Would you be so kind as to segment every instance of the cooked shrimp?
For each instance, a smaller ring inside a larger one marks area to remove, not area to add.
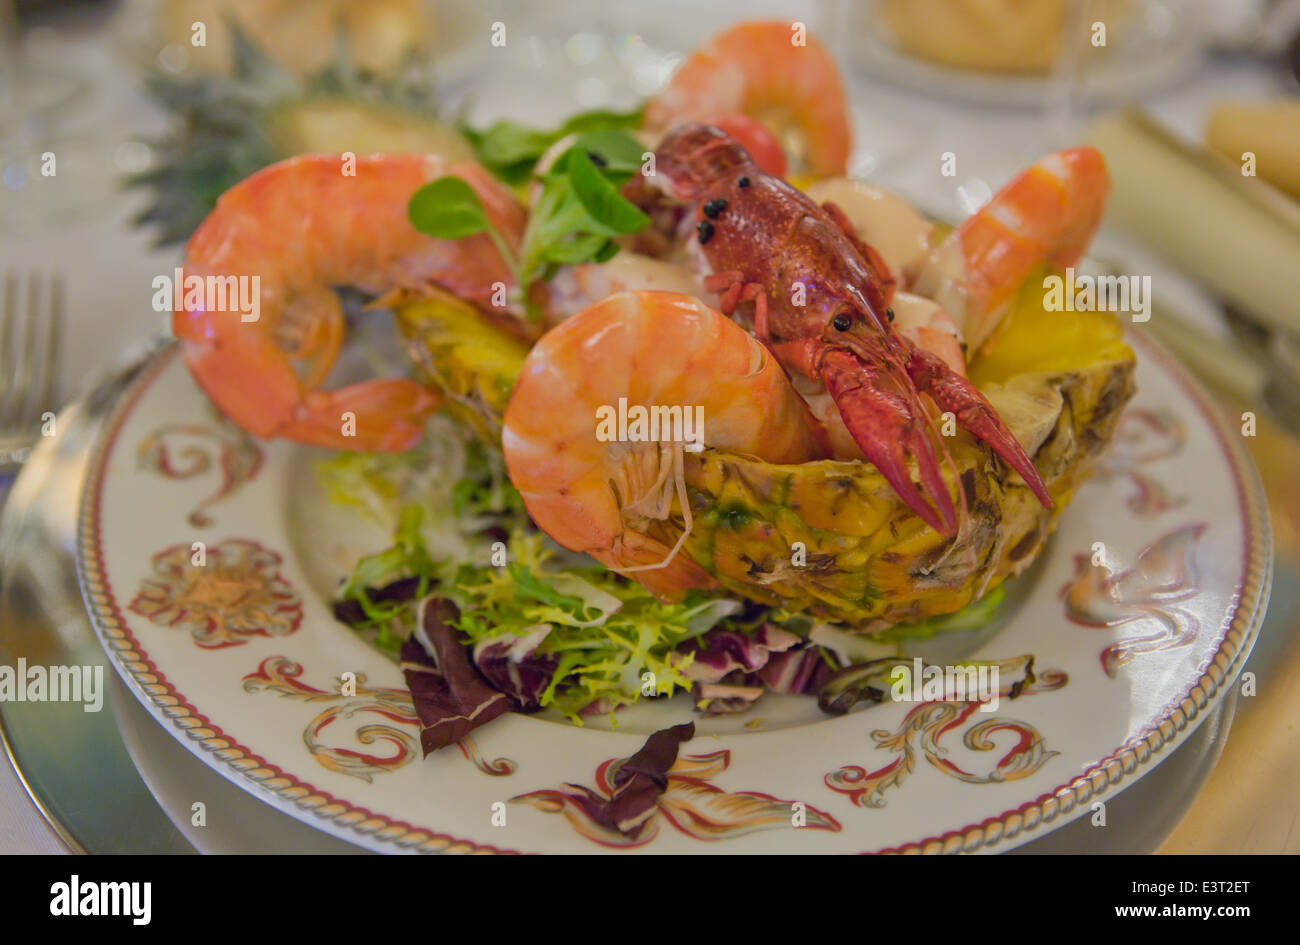
[[[474,163],[449,164],[435,155],[400,154],[357,157],[354,176],[347,174],[341,157],[306,156],[273,164],[227,191],[187,245],[186,277],[260,277],[260,311],[254,322],[223,305],[188,303],[173,313],[173,327],[192,375],[218,407],[243,428],[263,437],[281,436],[306,443],[348,449],[399,451],[415,444],[422,434],[422,418],[437,407],[437,396],[412,379],[371,379],[329,391],[319,391],[339,353],[346,325],[334,286],[347,285],[375,294],[432,283],[463,298],[487,306],[495,283],[512,283],[509,268],[486,234],[448,242],[416,232],[406,217],[409,199],[426,181],[449,174],[461,177],[475,189],[493,223],[511,248],[518,248],[525,214],[512,195]]]
[[[502,441],[508,471],[534,522],[564,547],[588,553],[613,570],[632,575],[653,592],[667,598],[711,580],[702,568],[680,551],[692,527],[691,509],[685,493],[682,439],[663,429],[656,441],[627,430],[629,442],[610,441],[601,433],[600,420],[624,405],[655,409],[664,417],[677,408],[685,419],[703,414],[702,446],[757,456],[771,463],[799,463],[818,457],[815,433],[804,406],[783,371],[767,349],[729,319],[693,298],[673,293],[644,291],[614,294],[548,332],[528,354],[507,408]],[[668,519],[681,516],[681,534],[672,540],[677,526]]]
[[[1102,154],[1094,148],[1084,147],[1060,151],[1044,157],[1020,174],[930,253],[913,282],[913,291],[935,300],[956,323],[972,352],[991,335],[1027,277],[1043,262],[1058,269],[1073,265],[1086,249],[1100,221],[1111,184]]]
[[[844,88],[836,64],[828,49],[812,35],[803,35],[806,45],[795,45],[800,36],[799,24],[787,21],[758,21],[739,24],[718,34],[688,57],[667,88],[647,105],[646,126],[662,131],[689,121],[709,121],[737,113],[758,119],[775,133],[784,146],[794,172],[822,176],[844,175],[851,148],[851,128]]]

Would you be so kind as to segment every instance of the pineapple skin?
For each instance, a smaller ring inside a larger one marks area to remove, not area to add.
[[[783,467],[710,449],[687,459],[685,471],[695,522],[684,548],[727,590],[765,604],[845,622],[865,633],[960,610],[1033,563],[1077,489],[1091,475],[1127,401],[1135,394],[1135,360],[1114,360],[1079,371],[1019,376],[1015,385],[1055,395],[1055,419],[1033,459],[1054,500],[1053,510],[1044,509],[1020,479],[986,446],[963,433],[946,441],[959,475],[944,474],[956,504],[964,494],[968,518],[956,536],[946,537],[927,527],[897,496],[873,466],[858,462],[823,461]],[[1002,390],[992,387],[985,392],[997,408]],[[1020,437],[1028,431],[1009,420],[1012,432]],[[661,541],[676,539],[667,527]]]
[[[782,466],[714,449],[684,454],[684,470],[694,523],[683,549],[727,591],[763,604],[843,622],[862,634],[961,610],[1032,565],[1080,485],[1090,477],[1136,387],[1136,358],[1115,315],[1102,312],[1056,313],[1044,311],[1039,279],[1030,279],[994,335],[970,361],[970,375],[1029,454],[1055,501],[1052,510],[1044,509],[1021,479],[988,447],[963,430],[942,441],[953,461],[943,472],[954,502],[968,517],[956,536],[946,537],[929,528],[896,495],[874,466],[866,462],[828,460]],[[472,424],[487,441],[499,446],[502,416],[531,338],[519,337],[517,319],[496,319],[442,292],[397,298],[394,308],[419,378],[443,392],[452,411]],[[648,533],[671,548],[685,527],[676,504],[668,519],[648,525]]]
[[[445,409],[471,426],[485,442],[499,448],[505,409],[529,348],[537,335],[510,315],[491,316],[445,291],[429,286],[418,292],[400,292],[386,300],[393,308],[404,346],[419,381],[442,394]]]

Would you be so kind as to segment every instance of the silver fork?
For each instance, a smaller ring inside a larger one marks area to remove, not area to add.
[[[48,424],[55,409],[55,385],[63,317],[63,279],[57,274],[44,279],[35,271],[26,272],[26,277],[11,271],[4,275],[3,298],[0,302],[0,475],[13,471],[25,462],[39,435],[54,428]]]

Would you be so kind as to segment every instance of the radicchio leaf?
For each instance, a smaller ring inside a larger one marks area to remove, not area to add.
[[[657,809],[658,799],[668,788],[668,772],[676,762],[680,745],[694,738],[695,726],[692,721],[653,733],[641,748],[618,767],[611,779],[615,789],[608,800],[588,809],[597,822],[629,836],[636,836]]]
[[[537,654],[537,649],[552,630],[551,624],[540,624],[529,633],[519,636],[509,633],[482,641],[473,648],[473,660],[479,671],[494,688],[509,695],[514,701],[518,712],[531,713],[541,710],[540,699],[550,682],[559,663],[558,656]]]
[[[757,671],[757,678],[773,692],[785,694],[803,694],[816,693],[835,671],[824,658],[822,648],[814,643],[804,646],[770,654],[767,663]]]
[[[443,598],[429,596],[420,602],[418,614],[418,629],[411,639],[404,642],[401,651],[401,665],[420,723],[421,744],[425,755],[458,741],[472,730],[511,710],[511,700],[506,694],[493,690],[476,671],[466,650],[457,639],[453,623],[460,617],[456,605]],[[421,646],[421,636],[428,646]]]
[[[771,623],[764,623],[750,636],[732,630],[714,629],[688,644],[684,652],[694,652],[694,661],[682,671],[684,675],[698,683],[717,683],[730,673],[737,670],[747,673],[758,671],[767,664],[770,654],[787,650],[801,642],[801,638]]]
[[[911,660],[895,657],[886,657],[846,667],[832,674],[818,691],[818,704],[823,711],[835,715],[844,715],[856,704],[863,701],[878,703],[883,701],[890,688],[889,675],[896,666],[912,666]]]

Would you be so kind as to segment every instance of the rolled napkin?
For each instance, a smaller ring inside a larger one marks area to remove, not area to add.
[[[1268,326],[1300,334],[1300,204],[1258,178],[1242,175],[1242,165],[1180,141],[1138,111],[1128,111],[1106,116],[1088,129],[1087,140],[1104,153],[1114,182],[1109,217],[1218,294]]]

